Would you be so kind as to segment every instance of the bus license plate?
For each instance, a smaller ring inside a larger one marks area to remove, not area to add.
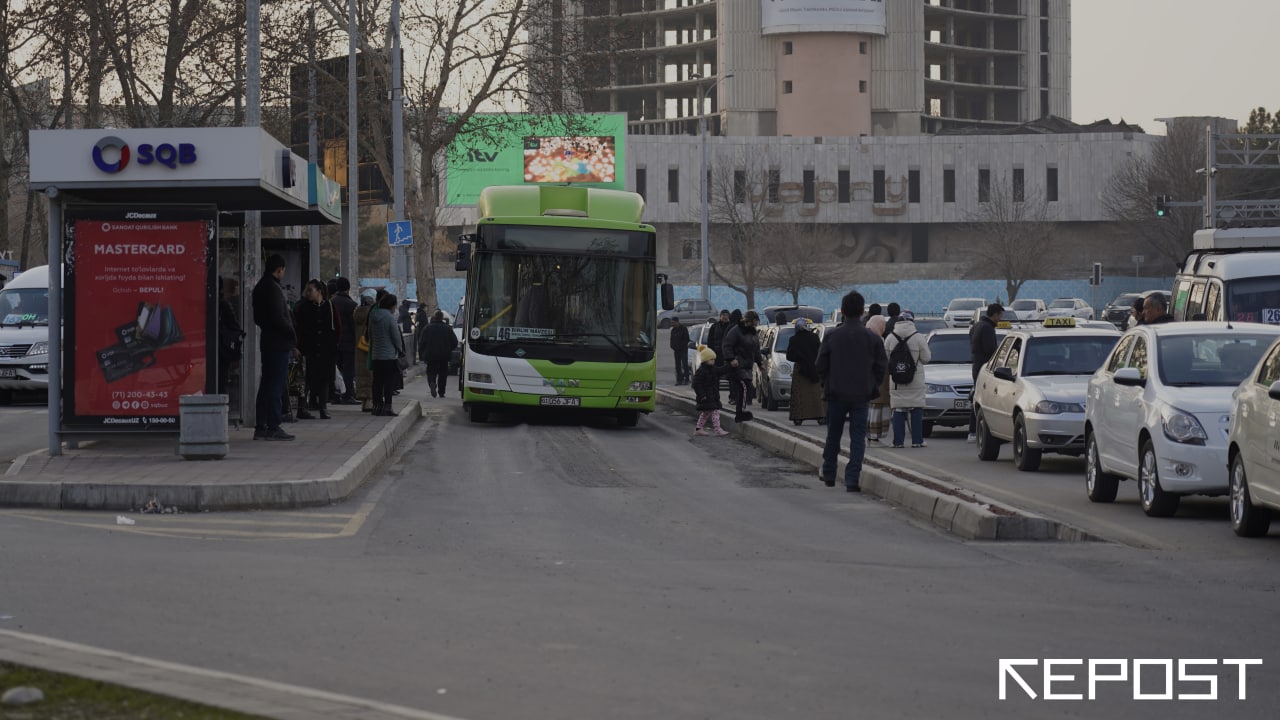
[[[0,368],[0,378],[17,378],[16,368]]]
[[[575,397],[555,396],[544,396],[540,398],[540,405],[545,406],[572,407],[576,407],[580,406],[580,398]]]
[[[963,410],[972,410],[972,401],[967,399],[962,399],[960,400],[954,400],[954,409]]]

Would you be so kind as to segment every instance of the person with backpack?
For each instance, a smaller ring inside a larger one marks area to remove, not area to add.
[[[888,371],[891,383],[890,398],[893,411],[892,430],[894,448],[904,448],[905,423],[909,417],[913,448],[925,447],[923,436],[923,409],[926,403],[926,387],[924,366],[932,359],[926,336],[916,331],[913,314],[910,310],[902,312],[893,330],[885,337],[885,348],[888,354]]]

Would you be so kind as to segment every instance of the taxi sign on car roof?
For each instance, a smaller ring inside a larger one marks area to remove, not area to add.
[[[995,324],[998,329],[1011,329],[1014,325],[1009,321],[1001,321]]]
[[[1054,327],[1076,327],[1076,317],[1049,317],[1044,319],[1043,326],[1047,328]]]

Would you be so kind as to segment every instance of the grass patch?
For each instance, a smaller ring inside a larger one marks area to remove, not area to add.
[[[0,720],[262,720],[258,717],[188,702],[113,684],[23,666],[0,662],[0,694],[12,687],[28,686],[40,689],[46,697],[42,702],[21,706],[0,706]]]

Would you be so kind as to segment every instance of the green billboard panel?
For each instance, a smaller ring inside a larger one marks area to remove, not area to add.
[[[447,150],[446,205],[475,205],[482,189],[489,186],[531,183],[570,184],[625,190],[625,151],[626,113],[600,113],[565,115],[506,114],[475,115],[467,120]]]

